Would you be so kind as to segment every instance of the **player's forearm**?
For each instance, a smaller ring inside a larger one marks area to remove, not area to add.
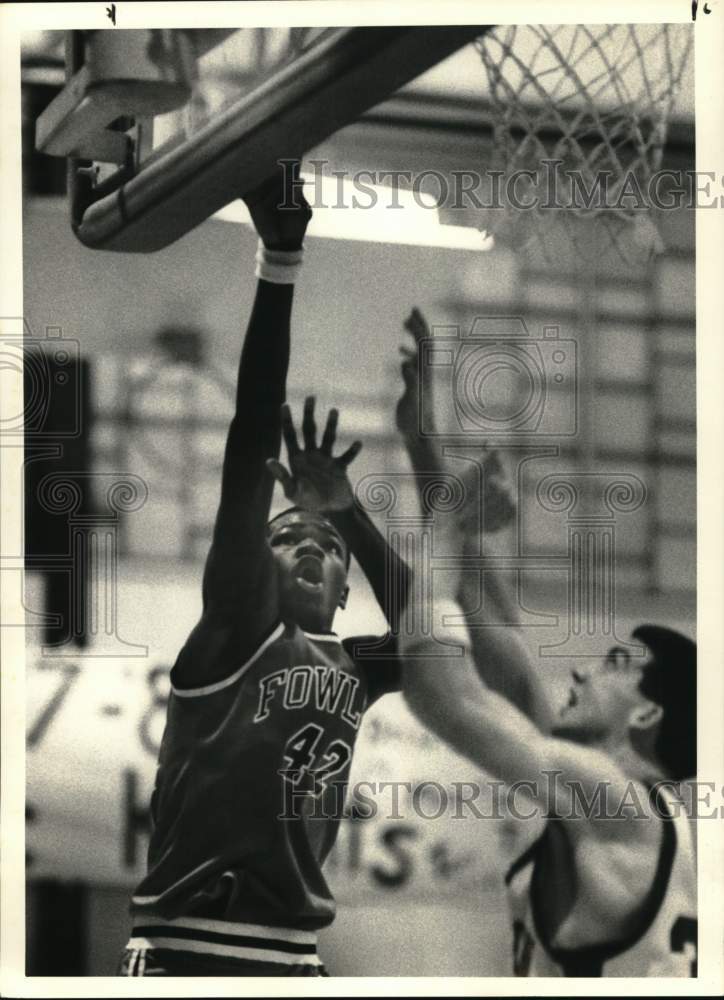
[[[472,666],[470,651],[460,658],[440,656],[441,648],[431,639],[422,644],[407,647],[403,670],[403,692],[408,706],[421,722],[463,756],[501,781],[511,783],[525,777],[535,777],[543,763],[537,756],[544,739],[535,727],[504,698],[481,684]]]
[[[460,658],[441,657],[434,640],[413,641],[404,644],[403,689],[406,702],[419,721],[459,753],[496,779],[508,785],[522,784],[543,815],[557,815],[568,822],[567,827],[574,837],[593,833],[602,838],[637,840],[640,845],[657,839],[658,830],[650,824],[641,824],[641,807],[650,815],[652,811],[643,794],[635,807],[631,802],[631,782],[607,753],[546,735],[505,698],[479,682],[472,667],[471,648]],[[593,801],[602,789],[608,789],[612,801],[623,803],[628,799],[630,808],[613,822],[607,817],[594,816],[592,823],[582,823],[579,807],[582,800]]]
[[[265,465],[265,459],[279,455],[281,436],[280,408],[285,399],[290,347],[290,323],[293,285],[274,285],[260,279],[242,351],[238,374],[235,413],[228,432],[223,465],[221,498],[217,528],[238,531],[248,525],[248,532],[258,533],[266,518],[271,497],[274,482]],[[266,488],[260,491],[262,482]]]
[[[515,586],[507,576],[510,574],[484,562],[478,572],[468,571],[462,574],[458,595],[458,599],[463,607],[468,610],[477,609],[482,599],[482,611],[486,621],[502,622],[509,626],[516,627],[520,626],[520,613]],[[463,556],[477,561],[498,555],[499,550],[493,538],[482,531],[476,530],[465,534],[463,542]]]
[[[473,640],[465,625],[452,623],[462,610],[443,585],[435,590],[433,615],[435,635],[402,636],[401,643],[403,657],[403,691],[408,705],[421,722],[452,746],[458,752],[500,780],[509,783],[526,778],[535,779],[550,761],[550,740],[511,702],[481,681],[476,661],[481,654],[509,667],[524,651],[519,648],[520,638],[514,630],[479,630]],[[450,656],[450,647],[459,646],[460,656]],[[481,646],[476,641],[481,634],[486,635]]]
[[[287,252],[269,251],[260,245],[257,255],[256,272],[258,279],[254,301],[241,353],[237,379],[235,414],[229,432],[225,454],[222,484],[222,507],[228,498],[239,513],[237,506],[245,491],[256,492],[259,478],[269,482],[270,498],[272,482],[265,469],[265,459],[278,456],[281,442],[281,406],[286,397],[286,382],[289,364],[291,315],[295,282],[298,277],[302,259],[302,251]]]
[[[462,573],[456,597],[462,607],[468,611],[479,608],[476,618],[477,627],[471,631],[472,662],[477,674],[484,684],[507,699],[544,731],[550,728],[550,708],[547,697],[530,656],[519,621],[519,610],[508,585],[499,571],[486,571],[475,585],[476,574]]]
[[[472,638],[473,652],[473,664],[478,676],[487,687],[503,696],[530,719],[542,732],[549,732],[551,724],[550,708],[547,696],[531,662],[520,632],[508,625],[486,626],[475,631]],[[500,656],[500,649],[506,646],[512,641],[519,647],[517,656]]]
[[[485,607],[490,608],[490,615],[495,614],[497,620],[504,623],[509,627],[520,627],[520,610],[513,587],[498,568],[485,571],[483,581],[485,600]]]
[[[242,351],[238,372],[235,413],[228,432],[222,470],[221,498],[214,529],[213,541],[204,579],[204,600],[227,599],[230,591],[253,590],[257,583],[257,571],[266,558],[265,527],[269,512],[274,481],[265,464],[266,459],[279,455],[281,436],[280,407],[285,398],[290,349],[290,323],[294,284],[275,284],[260,277]]]
[[[439,447],[435,445],[429,437],[414,433],[402,433],[402,439],[414,473],[427,475],[441,473],[444,469],[444,462]]]
[[[520,612],[516,592],[500,570],[494,569],[484,571],[476,582],[477,574],[463,573],[456,596],[463,608],[470,610],[481,606],[478,621],[481,626],[472,632],[473,662],[476,672],[485,684],[508,699],[544,731],[548,731],[551,723],[549,701],[537,671],[537,664],[531,659],[520,623]],[[490,551],[489,543],[483,534],[483,554]],[[501,649],[516,650],[515,655],[500,655]]]
[[[509,588],[498,570],[486,570],[483,578],[484,594],[480,595],[477,590],[477,585],[470,573],[463,574],[460,580],[459,588],[455,596],[465,608],[473,608],[480,597],[484,597],[486,608],[492,604],[492,610],[497,619],[516,626],[520,620],[518,607]],[[438,446],[434,444],[429,436],[422,436],[416,430],[403,432],[402,438],[414,472],[420,476],[441,473],[445,467],[443,457]],[[470,535],[463,535],[454,541],[463,555],[478,557],[488,549],[487,539],[481,527]],[[472,504],[472,497],[467,497],[467,503]]]
[[[500,694],[524,714],[542,731],[549,732],[551,721],[549,703],[535,670],[520,628],[507,622],[506,617],[498,617],[505,608],[491,606],[490,593],[471,592],[471,574],[458,571],[447,571],[436,584],[436,620],[439,619],[439,608],[446,605],[471,610],[482,595],[482,614],[484,627],[475,629],[471,637],[471,667],[479,679],[493,693]],[[450,554],[470,554],[470,540],[466,537],[464,523],[454,516],[440,519],[437,537],[441,550]],[[494,576],[500,587],[505,587],[499,573]],[[501,597],[500,593],[493,592],[493,597]],[[455,629],[451,633],[454,642]]]
[[[247,448],[262,451],[268,441],[276,442],[278,454],[281,431],[280,409],[286,395],[286,381],[289,362],[291,314],[294,290],[294,284],[276,284],[260,279],[257,284],[255,298],[241,355],[238,373],[235,416],[250,421],[246,427]]]
[[[411,573],[406,564],[389,545],[365,512],[354,505],[342,511],[331,512],[327,515],[345,540],[369,583],[392,631],[396,632],[400,617],[406,605],[410,588]]]

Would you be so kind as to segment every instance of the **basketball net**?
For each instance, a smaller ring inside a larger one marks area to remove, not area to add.
[[[591,228],[581,221],[594,219],[621,256],[631,255],[631,246],[648,255],[664,249],[651,212],[647,185],[661,164],[668,120],[680,85],[694,33],[684,25],[606,24],[600,25],[516,25],[496,27],[475,42],[489,81],[494,150],[488,171],[500,171],[497,186],[502,208],[483,208],[480,227],[498,243],[518,249],[538,240],[544,249],[556,230],[565,232],[577,252],[584,252]]]

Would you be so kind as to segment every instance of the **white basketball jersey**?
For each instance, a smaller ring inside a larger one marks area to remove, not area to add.
[[[545,928],[539,912],[540,902],[531,890],[536,866],[548,829],[512,865],[506,877],[509,892],[514,939],[514,973],[520,976],[688,977],[697,975],[697,948],[696,869],[691,827],[681,804],[664,788],[659,789],[660,812],[667,811],[673,819],[664,821],[664,831],[657,868],[650,892],[643,908],[641,924],[636,933],[618,941],[565,949],[552,947],[545,937]]]

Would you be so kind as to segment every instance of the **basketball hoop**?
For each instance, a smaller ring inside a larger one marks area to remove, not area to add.
[[[484,208],[481,227],[499,242],[519,249],[537,239],[545,249],[547,239],[556,228],[563,228],[577,252],[585,249],[581,220],[595,219],[617,250],[626,257],[631,238],[635,247],[650,254],[664,248],[651,214],[647,192],[650,179],[660,167],[669,119],[691,48],[693,32],[684,25],[637,24],[595,25],[524,25],[498,26],[476,41],[489,84],[495,152],[487,170],[499,172],[500,207]]]

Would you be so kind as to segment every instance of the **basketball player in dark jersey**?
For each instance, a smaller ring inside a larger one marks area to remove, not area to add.
[[[365,708],[384,692],[399,687],[399,669],[379,640],[341,641],[331,629],[335,612],[346,604],[349,552],[359,561],[394,631],[399,611],[385,598],[387,573],[396,576],[399,606],[404,602],[405,571],[370,522],[355,506],[345,469],[361,447],[357,442],[342,457],[332,457],[337,416],[333,410],[317,448],[313,400],[306,401],[303,424],[304,449],[299,448],[288,409],[283,407],[288,362],[293,284],[302,262],[302,241],[311,212],[299,189],[273,180],[246,201],[260,237],[257,265],[258,286],[240,361],[235,412],[226,443],[219,510],[203,580],[203,613],[172,668],[170,699],[151,806],[152,826],[147,873],[132,898],[133,929],[120,970],[127,976],[324,975],[316,947],[316,931],[333,921],[335,905],[321,869],[337,833],[354,744]],[[267,524],[275,476],[296,506]],[[276,461],[283,432],[289,453],[290,473]],[[377,645],[375,658],[362,656],[364,645]]]
[[[508,872],[514,935],[514,973],[523,976],[696,976],[697,939],[695,847],[679,785],[696,774],[696,645],[672,628],[642,625],[632,634],[647,656],[633,659],[626,648],[614,647],[601,662],[584,661],[572,671],[569,701],[555,714],[549,707],[514,615],[506,616],[507,626],[496,626],[483,603],[484,625],[469,632],[466,625],[441,625],[437,637],[462,648],[461,658],[440,658],[437,642],[421,635],[404,642],[404,690],[409,705],[424,724],[498,780],[523,788],[529,796],[530,825],[539,834]],[[398,422],[415,468],[431,472],[440,459],[417,430],[418,352],[404,349],[403,373],[406,389],[398,408]],[[435,620],[463,617],[462,607],[472,608],[463,578],[449,572],[435,586]],[[464,554],[469,544],[470,523],[457,515],[436,526],[440,552]],[[414,312],[407,325],[417,341],[428,335],[421,315]],[[492,480],[500,475],[493,461]]]

